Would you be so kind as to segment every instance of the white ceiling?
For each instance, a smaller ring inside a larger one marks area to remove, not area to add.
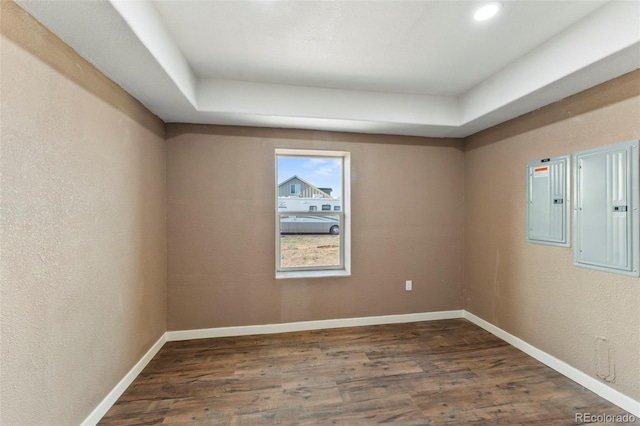
[[[640,1],[536,1],[518,0],[504,1],[502,11],[491,21],[476,22],[471,17],[482,1],[139,1],[85,1],[79,2],[18,0],[19,4],[93,64],[166,122],[181,122],[301,128],[442,137],[464,137],[563,98],[640,67]]]

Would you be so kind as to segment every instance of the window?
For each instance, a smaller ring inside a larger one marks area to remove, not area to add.
[[[344,276],[350,274],[350,156],[348,152],[307,150],[276,149],[276,222],[275,226],[276,238],[276,278],[292,278],[326,276]]]

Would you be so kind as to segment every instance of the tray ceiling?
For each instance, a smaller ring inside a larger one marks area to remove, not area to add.
[[[478,23],[472,18],[481,1],[84,1],[80,2],[17,0],[20,5],[94,65],[166,122],[180,122],[297,128],[442,137],[464,137],[556,101],[640,67],[640,1],[504,1],[497,17]]]

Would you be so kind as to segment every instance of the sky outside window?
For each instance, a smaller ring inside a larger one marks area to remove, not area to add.
[[[278,156],[278,183],[281,183],[287,179],[295,175],[305,180],[318,188],[332,188],[332,197],[341,198],[342,167],[342,162],[341,158],[318,157],[290,157]]]

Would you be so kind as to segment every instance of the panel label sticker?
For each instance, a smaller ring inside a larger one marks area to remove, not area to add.
[[[547,177],[549,176],[549,167],[536,167],[535,169],[534,167],[534,172],[533,174],[534,178]]]

